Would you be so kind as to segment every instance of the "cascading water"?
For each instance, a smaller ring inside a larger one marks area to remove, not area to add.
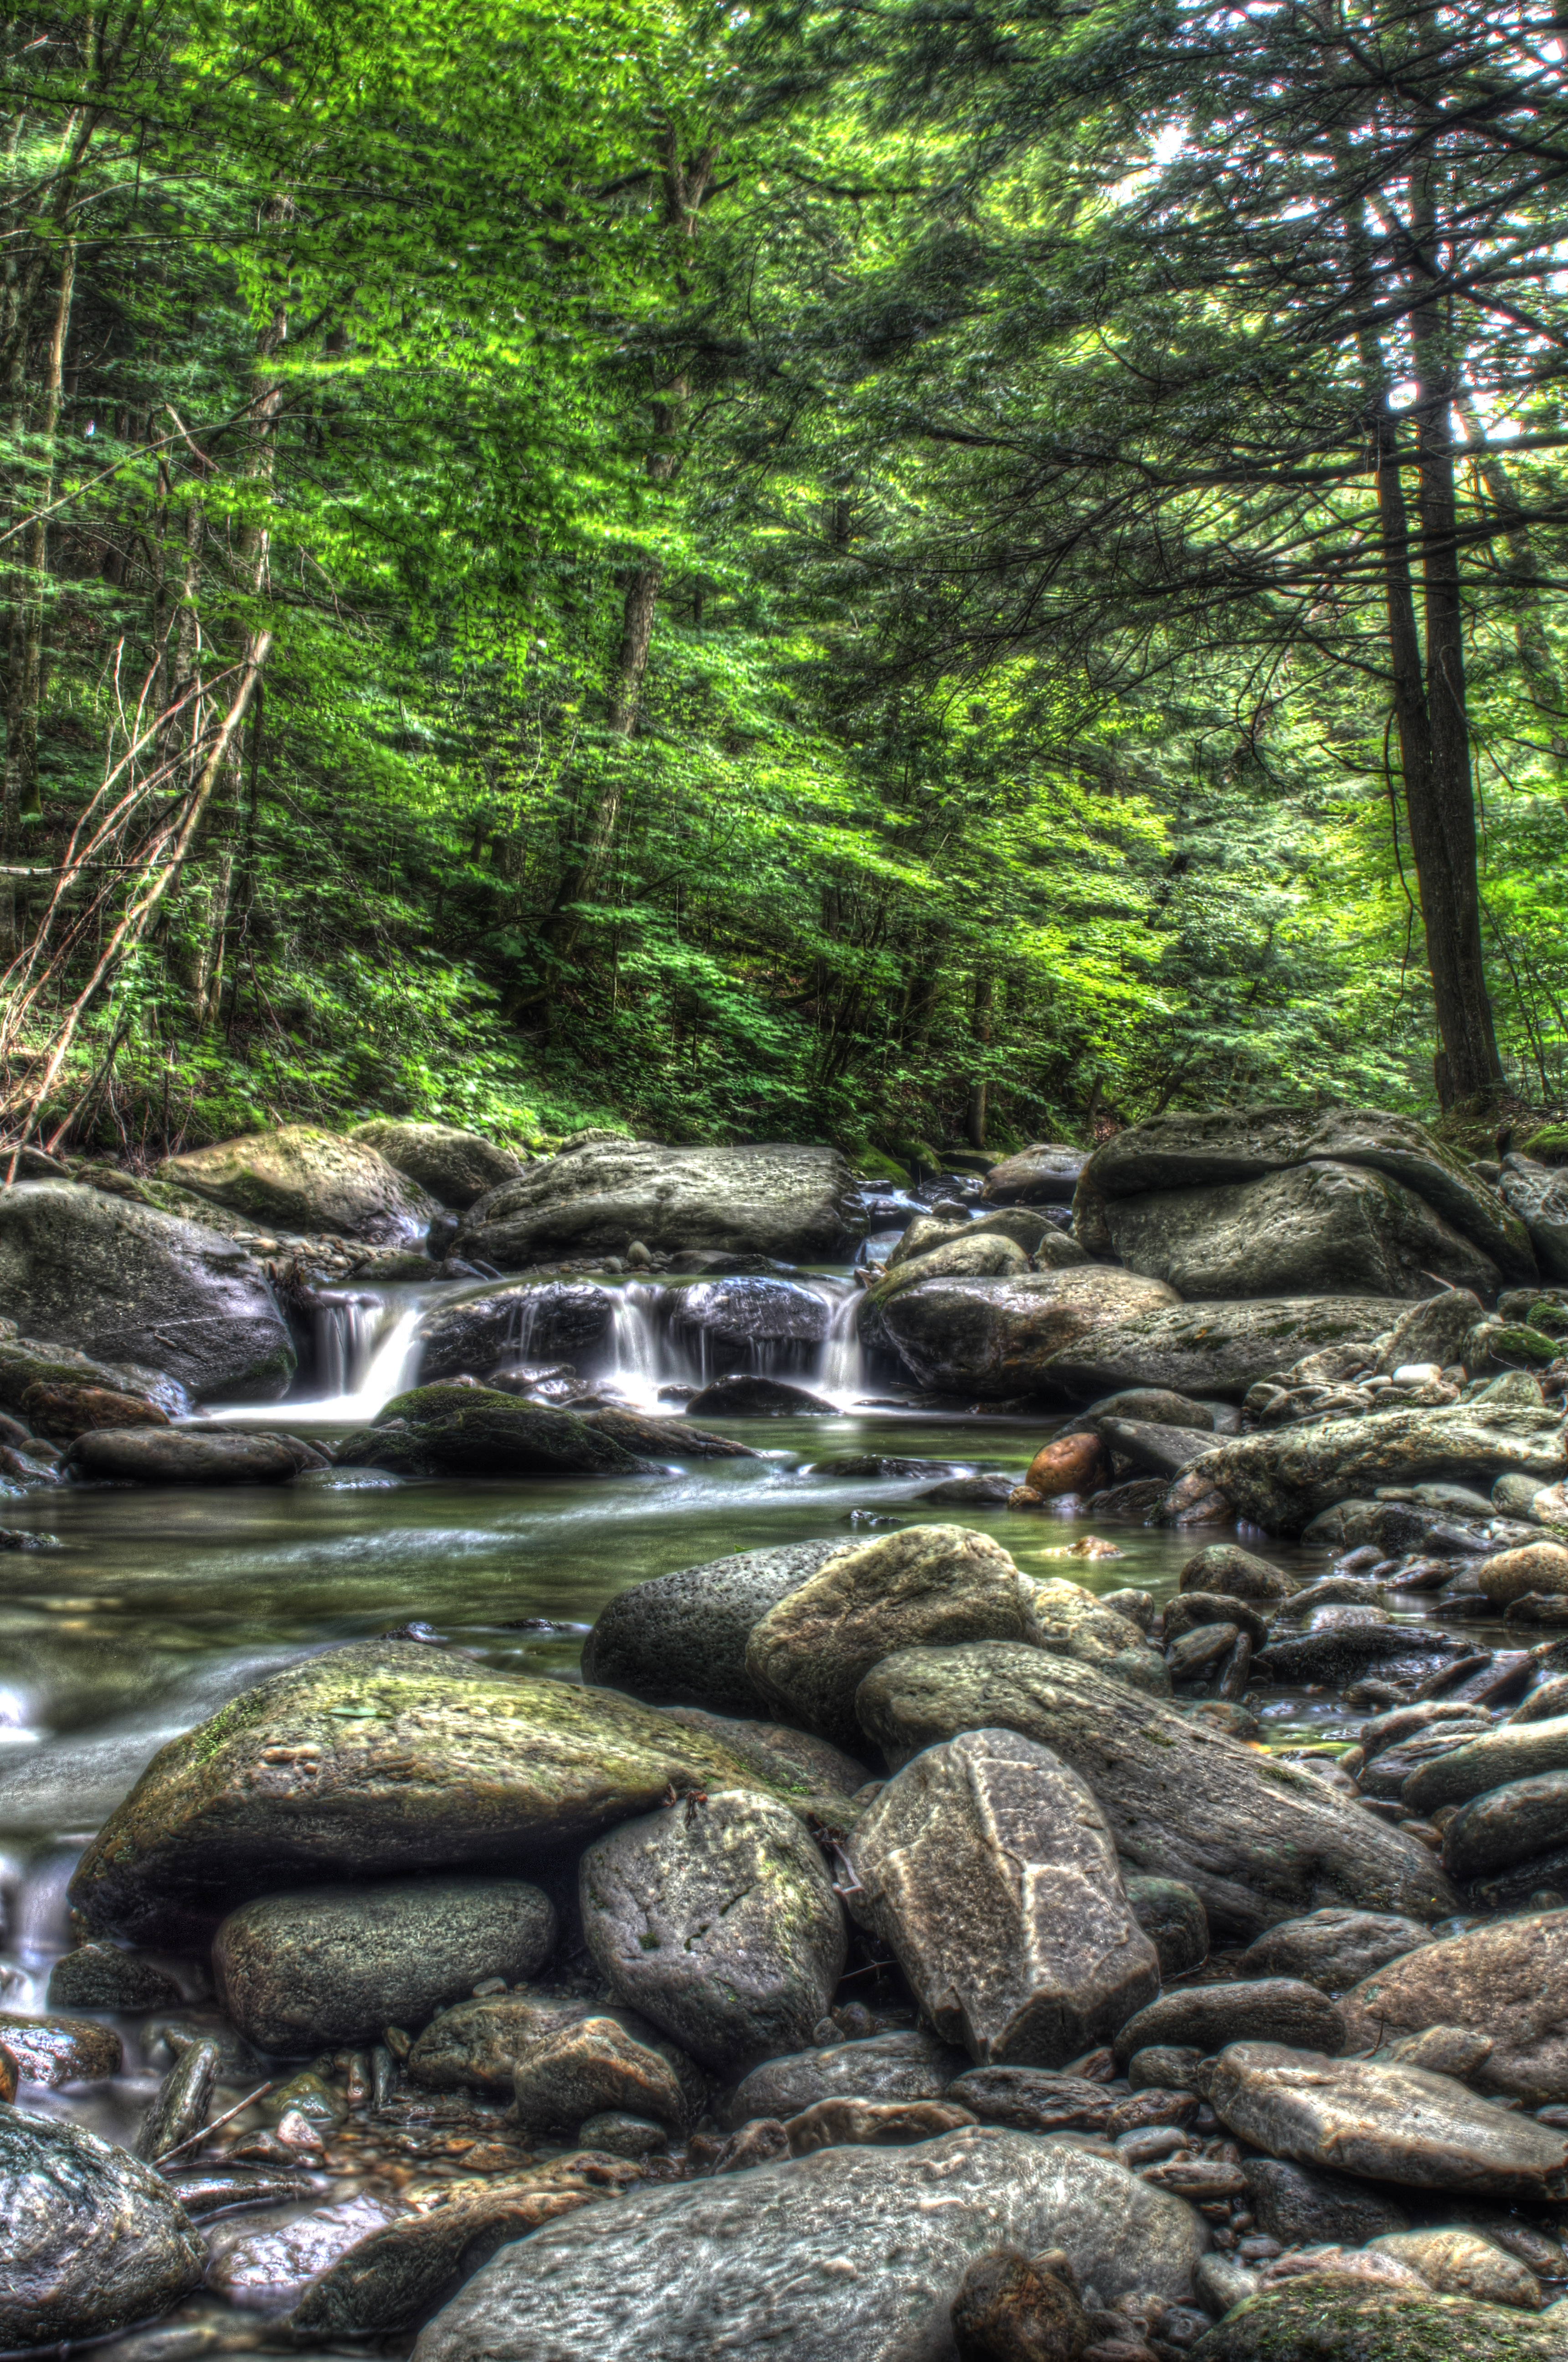
[[[324,1391],[319,1396],[288,1403],[270,1415],[292,1429],[311,1425],[361,1425],[368,1423],[390,1398],[415,1384],[422,1344],[415,1332],[427,1306],[427,1296],[380,1298],[366,1292],[352,1298],[335,1296],[318,1300],[315,1307],[317,1365]],[[259,1423],[256,1405],[209,1410],[203,1417],[247,1426]]]
[[[848,1404],[864,1392],[867,1383],[864,1349],[859,1332],[861,1312],[865,1299],[863,1291],[853,1286],[836,1301],[822,1354],[817,1384],[820,1393],[838,1402]]]

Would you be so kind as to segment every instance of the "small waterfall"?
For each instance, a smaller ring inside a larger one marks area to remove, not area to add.
[[[368,1423],[390,1398],[415,1385],[422,1345],[413,1334],[427,1306],[423,1298],[391,1303],[368,1297],[330,1299],[318,1306],[318,1348],[323,1383],[329,1390],[323,1395],[259,1410],[254,1404],[204,1410],[203,1418],[247,1426],[275,1424],[293,1429],[314,1425],[361,1425]]]
[[[860,1315],[865,1299],[863,1290],[852,1286],[837,1302],[823,1349],[818,1379],[820,1392],[836,1401],[846,1404],[866,1390],[867,1381],[864,1350],[859,1333]]]
[[[352,1394],[370,1361],[375,1342],[385,1322],[386,1307],[378,1299],[367,1295],[319,1297],[313,1307],[317,1368],[323,1395],[336,1399]]]
[[[613,1360],[606,1380],[641,1406],[657,1411],[663,1338],[656,1317],[663,1291],[644,1283],[632,1283],[614,1290],[610,1342]]]

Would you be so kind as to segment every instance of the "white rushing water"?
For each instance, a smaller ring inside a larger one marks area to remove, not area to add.
[[[316,1303],[317,1362],[324,1392],[269,1409],[267,1417],[291,1426],[367,1424],[391,1397],[416,1384],[421,1343],[415,1333],[428,1305],[428,1297],[387,1300],[366,1292],[352,1298],[328,1297]],[[258,1424],[258,1408],[253,1405],[214,1409],[202,1414],[206,1418],[244,1425]]]

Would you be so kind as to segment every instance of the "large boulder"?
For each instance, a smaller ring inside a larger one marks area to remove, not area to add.
[[[422,2332],[413,2362],[475,2362],[502,2354],[511,2362],[556,2362],[587,2355],[601,2362],[897,2362],[948,2351],[948,2311],[968,2265],[996,2244],[1065,2250],[1080,2287],[1093,2286],[1105,2304],[1136,2290],[1179,2302],[1190,2298],[1192,2271],[1209,2236],[1197,2213],[1108,2158],[1003,2129],[975,2126],[901,2149],[839,2146],[716,2180],[631,2191],[613,2204],[588,2208],[501,2250]]]
[[[0,2349],[56,2348],[97,2337],[163,2312],[200,2285],[208,2261],[203,2239],[167,2184],[154,2169],[71,2122],[0,2105],[0,2220],[5,2221],[4,2268],[0,2270]]]
[[[1332,1904],[1431,1920],[1455,1909],[1456,1896],[1430,1851],[1335,1794],[1323,1781],[1246,1747],[1201,1718],[1190,1716],[1090,1667],[1017,1644],[992,1642],[949,1649],[908,1650],[877,1665],[861,1685],[856,1706],[863,1727],[898,1766],[922,1749],[970,1730],[1009,1727],[1050,1749],[1091,1786],[1124,1861],[1147,1873],[1183,1880],[1198,1893],[1217,1933],[1250,1940],[1272,1924]]]
[[[1301,1164],[1252,1181],[1147,1193],[1108,1200],[1105,1218],[1116,1253],[1129,1268],[1167,1281],[1187,1300],[1283,1296],[1308,1289],[1416,1299],[1429,1294],[1431,1275],[1490,1296],[1500,1282],[1497,1265],[1416,1195],[1381,1172],[1346,1163]]]
[[[769,1610],[814,1575],[827,1561],[845,1553],[842,1540],[787,1544],[747,1551],[630,1585],[605,1606],[583,1647],[584,1681],[662,1704],[702,1705],[718,1714],[755,1716],[769,1712],[767,1702],[746,1669],[746,1651],[753,1628]]]
[[[799,2048],[827,2012],[844,1967],[847,1929],[822,1854],[798,1818],[765,1797],[731,1794],[713,1797],[706,1805],[669,1807],[610,1830],[584,1852],[578,1888],[585,1942],[613,1992],[716,2073],[737,2077],[766,2058]]]
[[[206,1723],[164,1748],[81,1859],[71,1893],[89,1932],[115,1931],[159,1941],[161,1931],[212,1924],[231,1904],[262,1893],[349,1877],[404,1875],[480,1863],[511,1874],[661,1803],[667,1790],[769,1789],[794,1805],[817,1802],[829,1827],[841,1816],[801,1775],[766,1781],[708,1735],[619,1695],[552,1680],[508,1674],[419,1643],[382,1639],[329,1651],[245,1692]]]
[[[1196,2362],[1358,2362],[1398,2356],[1398,2362],[1561,2362],[1563,2331],[1556,2322],[1513,2309],[1409,2285],[1391,2285],[1327,2271],[1266,2289],[1237,2304],[1192,2349]]]
[[[1542,1275],[1552,1282],[1568,1282],[1568,1175],[1519,1154],[1510,1153],[1504,1161],[1499,1189],[1513,1214],[1524,1223]]]
[[[473,1131],[433,1122],[376,1119],[354,1126],[346,1137],[377,1152],[390,1164],[444,1208],[464,1211],[479,1197],[516,1177],[524,1168],[523,1160],[495,1142]]]
[[[1257,1380],[1288,1367],[1307,1354],[1344,1341],[1367,1341],[1390,1327],[1405,1308],[1403,1298],[1296,1296],[1284,1297],[1157,1305],[1099,1325],[1057,1349],[1040,1371],[1042,1385],[1077,1398],[1092,1398],[1119,1388],[1147,1387],[1238,1398]]]
[[[285,1319],[258,1263],[219,1233],[124,1198],[69,1184],[36,1183],[0,1193],[0,1309],[23,1330],[112,1363],[148,1364],[166,1372],[196,1398],[269,1403],[285,1394],[297,1361]]]
[[[1267,1107],[1205,1113],[1172,1112],[1129,1128],[1098,1148],[1085,1170],[1084,1181],[1106,1205],[1147,1192],[1175,1191],[1246,1182],[1297,1165],[1325,1160],[1379,1172],[1419,1198],[1508,1276],[1523,1281],[1534,1276],[1533,1256],[1522,1224],[1460,1158],[1417,1121],[1381,1110],[1338,1107]]]
[[[156,1168],[159,1177],[262,1223],[274,1223],[305,1234],[334,1233],[379,1244],[422,1240],[439,1209],[435,1200],[367,1142],[300,1123],[248,1135],[166,1159]]]
[[[854,1180],[845,1158],[832,1149],[776,1144],[665,1148],[648,1142],[599,1140],[539,1163],[475,1202],[460,1229],[455,1248],[505,1270],[563,1253],[621,1253],[635,1241],[655,1250],[703,1249],[805,1260],[829,1260],[842,1252],[855,1220]]]
[[[1031,1640],[1033,1588],[1003,1549],[988,1536],[958,1526],[916,1526],[849,1550],[828,1562],[758,1621],[747,1646],[748,1676],[772,1709],[851,1750],[862,1739],[854,1703],[860,1682],[875,1663],[901,1649],[981,1639]]]
[[[1409,2066],[1360,2058],[1330,2058],[1322,2054],[1261,2041],[1233,2043],[1199,2070],[1200,2088],[1221,2120],[1241,2139],[1276,2158],[1410,2186],[1540,2202],[1568,2196],[1568,2138],[1560,2131],[1502,2110],[1453,2078]]]
[[[1159,1991],[1160,1963],[1127,1902],[1113,1837],[1086,1783],[1047,1749],[1009,1730],[973,1731],[919,1753],[884,1787],[854,1834],[851,1855],[860,1889],[849,1898],[857,1920],[890,1945],[933,2030],[982,2064],[1014,2061],[1054,2069],[1106,2041]]]
[[[1126,1272],[1087,1264],[1079,1267],[992,1279],[927,1278],[894,1291],[885,1304],[868,1304],[861,1317],[861,1334],[864,1345],[894,1353],[921,1385],[996,1400],[1050,1389],[1048,1369],[1054,1356],[1098,1329],[1176,1302],[1174,1292],[1163,1284]]]
[[[1086,1152],[1066,1143],[1036,1143],[992,1166],[982,1185],[982,1196],[991,1205],[1041,1204],[1071,1205],[1079,1176],[1089,1160]]]
[[[881,1310],[907,1287],[930,1279],[1016,1278],[1029,1273],[1030,1258],[1025,1249],[1011,1238],[996,1233],[970,1230],[901,1262],[868,1289],[869,1304]]]
[[[82,1483],[141,1484],[150,1485],[226,1485],[239,1484],[281,1484],[330,1464],[324,1454],[303,1439],[282,1432],[261,1429],[241,1430],[215,1422],[213,1427],[137,1427],[96,1430],[79,1437],[60,1462],[61,1473]]]
[[[386,1404],[369,1428],[353,1431],[337,1448],[341,1465],[378,1467],[398,1474],[428,1477],[550,1475],[576,1473],[610,1476],[650,1473],[652,1465],[630,1451],[609,1431],[577,1414],[540,1405],[495,1388],[437,1383],[414,1388]]]
[[[1349,2046],[1357,2047],[1442,2025],[1490,2036],[1492,2048],[1467,2078],[1480,2089],[1505,2093],[1530,2107],[1568,2101],[1568,1911],[1551,1911],[1498,1920],[1409,1952],[1379,1969],[1347,1993],[1341,2003]]]
[[[611,1291],[588,1282],[520,1282],[444,1298],[422,1316],[412,1336],[420,1350],[418,1374],[422,1383],[435,1383],[462,1374],[487,1374],[504,1362],[576,1361],[578,1356],[596,1357],[603,1353],[612,1330],[616,1299]]]
[[[1320,1512],[1346,1498],[1367,1498],[1379,1487],[1444,1480],[1487,1487],[1497,1476],[1511,1471],[1538,1476],[1543,1484],[1568,1470],[1568,1440],[1561,1411],[1541,1404],[1479,1399],[1443,1406],[1395,1409],[1354,1418],[1321,1419],[1223,1440],[1189,1469],[1222,1492],[1241,1517],[1272,1533],[1297,1534]]]
[[[221,1924],[213,1945],[214,1975],[224,2007],[239,2032],[263,2052],[294,2056],[377,2039],[388,2023],[418,2029],[442,2005],[468,1995],[476,1982],[495,1976],[518,1983],[538,1973],[554,1948],[557,1915],[545,1894],[522,1880],[457,1875],[330,1887],[272,1894],[243,1905]]]

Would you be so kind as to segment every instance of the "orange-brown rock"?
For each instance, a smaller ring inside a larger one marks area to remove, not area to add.
[[[27,1389],[21,1399],[21,1414],[38,1433],[56,1442],[68,1442],[92,1431],[170,1424],[167,1413],[148,1397],[101,1386],[36,1382]]]
[[[1059,1436],[1042,1449],[1032,1461],[1024,1479],[1025,1487],[1045,1498],[1091,1491],[1109,1481],[1110,1470],[1103,1446],[1096,1434],[1080,1432]]]

